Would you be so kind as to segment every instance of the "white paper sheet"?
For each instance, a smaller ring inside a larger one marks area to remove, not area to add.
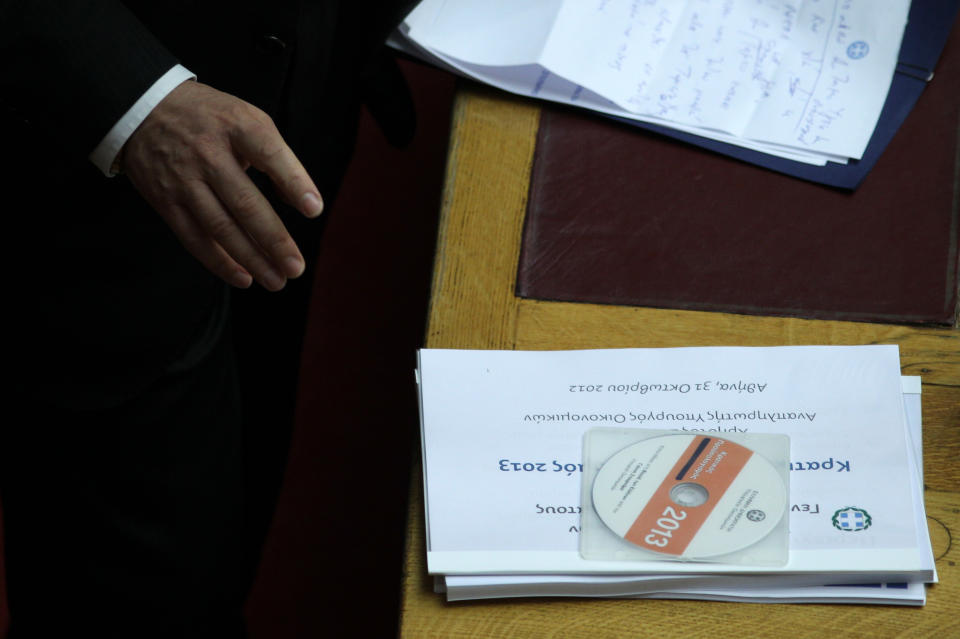
[[[420,372],[428,529],[428,568],[435,574],[704,572],[703,565],[656,562],[586,562],[577,553],[580,437],[589,426],[600,425],[713,430],[743,429],[790,434],[794,467],[791,477],[791,562],[783,571],[730,568],[730,572],[854,573],[884,581],[933,579],[932,559],[921,549],[913,503],[918,486],[906,447],[897,348],[890,346],[812,347],[652,349],[564,352],[422,351]],[[830,520],[845,505],[865,508],[877,524],[857,533],[839,531]]]
[[[787,586],[777,583],[777,576],[743,578],[726,576],[697,577],[693,576],[673,577],[666,581],[659,575],[604,576],[588,575],[452,575],[439,578],[438,592],[443,592],[450,601],[491,598],[550,596],[585,597],[602,597],[701,598],[728,601],[745,601],[767,603],[812,603],[817,602],[922,605],[927,601],[924,583],[878,584],[864,584],[856,586]],[[921,386],[919,377],[903,376],[901,380],[910,444],[916,460],[922,460]],[[926,532],[925,514],[921,507],[917,513],[918,528],[925,537],[918,542],[929,549],[929,536]],[[916,466],[918,485],[922,485],[922,463]]]
[[[792,153],[813,163],[861,157],[875,126],[892,80],[910,3],[904,0],[549,0],[524,2],[424,0],[405,21],[406,34],[412,41],[467,74],[510,91],[660,123],[722,141],[733,138],[741,145],[779,155]],[[543,91],[545,81],[553,75],[574,90]],[[579,99],[584,89],[603,99]]]

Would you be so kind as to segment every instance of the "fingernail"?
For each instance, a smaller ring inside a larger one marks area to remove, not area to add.
[[[308,192],[303,195],[302,200],[303,210],[309,217],[317,217],[323,210],[323,201],[314,193]]]
[[[288,277],[294,278],[300,276],[303,272],[305,267],[303,261],[299,258],[293,256],[285,258],[284,262],[285,268]]]
[[[231,280],[233,286],[244,289],[249,287],[252,283],[252,278],[250,274],[244,271],[238,270],[233,273]]]
[[[277,291],[283,288],[287,279],[279,273],[273,270],[267,270],[263,276],[264,287],[272,291]]]

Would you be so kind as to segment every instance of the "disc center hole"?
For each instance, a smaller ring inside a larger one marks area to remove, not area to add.
[[[709,496],[708,490],[700,484],[689,482],[683,482],[672,487],[669,493],[671,500],[678,505],[688,507],[695,507],[703,504],[708,500]]]

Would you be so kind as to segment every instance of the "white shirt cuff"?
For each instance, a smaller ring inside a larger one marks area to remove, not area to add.
[[[88,157],[108,178],[116,174],[113,170],[114,161],[127,140],[157,105],[175,88],[187,80],[196,79],[195,75],[181,65],[177,64],[169,70],[154,83],[114,125]]]

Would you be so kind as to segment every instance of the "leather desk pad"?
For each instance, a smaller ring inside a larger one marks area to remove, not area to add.
[[[948,43],[934,78],[871,173],[855,192],[834,189],[785,176],[595,116],[560,107],[544,107],[538,136],[517,281],[517,295],[528,298],[847,320],[953,325],[956,319],[958,256],[958,115],[960,108],[960,44],[955,34]]]

